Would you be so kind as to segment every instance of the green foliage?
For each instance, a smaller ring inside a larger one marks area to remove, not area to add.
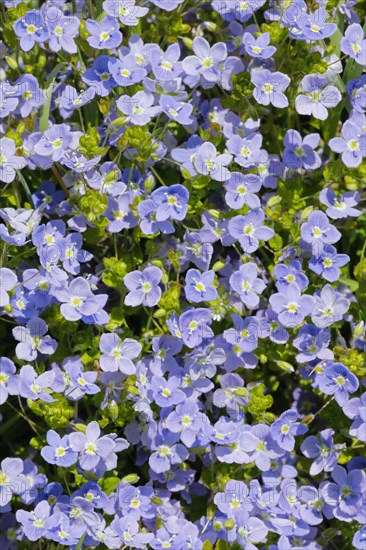
[[[43,418],[52,429],[66,428],[73,417],[74,411],[68,400],[62,395],[58,395],[55,402],[47,403],[40,401],[33,401],[30,399],[27,400],[27,404],[30,410],[36,415]]]
[[[128,148],[136,148],[138,153],[135,157],[135,161],[144,163],[153,156],[154,152],[158,146],[154,141],[152,136],[145,127],[136,126],[126,127],[125,132],[118,142],[118,146],[121,151],[123,151]]]
[[[104,156],[108,151],[109,147],[101,147],[100,144],[101,139],[98,132],[96,128],[91,127],[87,129],[87,130],[85,135],[81,136],[78,151],[87,157],[94,158],[98,156]]]
[[[264,384],[259,384],[250,389],[250,402],[247,408],[248,412],[252,415],[255,423],[260,422],[271,422],[275,419],[275,415],[266,411],[271,408],[273,403],[273,397],[270,395],[265,395],[266,388]]]
[[[179,301],[181,294],[181,286],[178,282],[171,281],[169,284],[168,289],[163,293],[161,298],[159,302],[159,306],[169,312],[175,311],[179,311]]]
[[[102,216],[106,209],[107,205],[107,197],[106,195],[90,189],[83,195],[80,199],[79,205],[81,210],[90,222],[97,222],[98,218]]]
[[[104,265],[104,271],[102,279],[104,283],[108,286],[117,288],[122,286],[123,278],[127,272],[127,264],[122,260],[120,260],[114,257],[108,258],[107,257],[103,259]]]

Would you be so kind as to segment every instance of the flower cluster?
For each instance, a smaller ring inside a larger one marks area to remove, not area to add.
[[[365,241],[366,73],[365,6],[360,2],[249,1],[141,0],[67,1],[4,0],[0,2],[0,372],[0,431],[3,441],[0,463],[0,549],[69,548],[188,550],[366,548],[366,461],[360,452],[366,442],[366,270]]]

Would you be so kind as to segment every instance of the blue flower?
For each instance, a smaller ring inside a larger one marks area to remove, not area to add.
[[[102,334],[100,338],[100,349],[102,353],[100,360],[100,366],[103,371],[108,372],[114,372],[118,370],[127,375],[135,374],[136,368],[132,360],[138,357],[142,349],[141,344],[136,340],[129,338],[122,340],[114,333],[109,334]]]
[[[273,422],[270,428],[270,434],[274,441],[283,449],[287,451],[293,451],[295,444],[295,436],[302,435],[308,431],[308,428],[303,424],[297,421],[299,417],[297,412],[294,410],[288,410],[281,414],[279,418]]]
[[[346,86],[347,91],[351,105],[356,111],[360,113],[364,113],[366,108],[366,75],[362,75],[360,79],[353,79],[348,82]]]
[[[111,90],[118,85],[110,73],[109,63],[113,58],[106,55],[101,55],[94,61],[93,65],[89,68],[83,73],[82,78],[83,82],[94,88],[97,94],[103,97],[108,96]]]
[[[3,308],[9,304],[9,297],[8,292],[12,290],[16,286],[17,282],[17,277],[11,269],[3,267],[5,268],[0,268],[0,307]]]
[[[90,35],[87,39],[88,43],[93,47],[97,49],[113,49],[118,47],[122,41],[122,34],[119,29],[118,21],[113,17],[107,16],[99,22],[89,19],[85,22],[86,28]]]
[[[324,245],[322,255],[315,257],[314,255],[309,262],[309,268],[326,280],[330,282],[334,282],[338,280],[341,274],[340,268],[347,264],[350,260],[349,256],[345,254],[337,254],[337,250],[331,245]]]
[[[317,475],[323,471],[328,472],[332,472],[337,463],[342,447],[334,445],[333,440],[334,430],[332,429],[321,430],[320,435],[320,440],[315,436],[308,436],[303,442],[301,446],[301,452],[308,458],[315,459],[311,464],[309,472],[312,476]]]
[[[262,184],[260,177],[253,174],[244,175],[238,172],[232,172],[230,178],[225,183],[226,194],[225,195],[225,200],[228,206],[235,210],[241,209],[245,204],[251,208],[258,208],[260,205],[260,200],[256,194],[260,189]]]
[[[192,447],[196,439],[196,437],[202,427],[202,423],[206,420],[205,414],[201,413],[195,400],[191,399],[186,399],[184,403],[178,404],[174,411],[169,414],[166,420],[166,425],[168,430],[174,433],[179,433],[182,443],[188,447]]]
[[[350,428],[349,432],[352,437],[355,437],[362,442],[366,442],[366,393],[364,393],[358,398],[353,398],[349,400],[343,408],[344,414],[349,418],[353,420],[353,422]]]
[[[122,60],[111,58],[108,65],[111,75],[116,83],[121,86],[131,86],[141,81],[147,74],[146,70],[136,64],[136,60],[134,55],[130,54],[126,56]]]
[[[271,72],[267,69],[257,69],[251,71],[251,80],[255,87],[253,94],[256,101],[261,104],[267,106],[271,103],[274,107],[283,108],[288,106],[288,100],[284,93],[291,81],[287,75],[280,72]]]
[[[65,318],[70,321],[76,321],[94,314],[99,310],[99,303],[97,297],[93,295],[89,284],[83,277],[78,277],[73,280],[68,285],[63,288],[55,290],[55,294],[57,298],[61,303],[60,311]]]
[[[52,355],[57,350],[57,341],[47,335],[48,327],[45,321],[42,319],[34,317],[27,322],[26,327],[23,326],[15,327],[12,331],[14,337],[19,343],[16,347],[16,354],[18,358],[27,361],[33,361],[37,359],[38,353],[45,355]]]
[[[210,270],[203,273],[195,269],[191,269],[187,271],[186,278],[185,294],[188,301],[196,303],[204,301],[208,302],[217,299],[218,294],[216,289],[213,285],[215,276],[214,271]]]
[[[47,501],[43,501],[38,503],[35,507],[33,511],[29,512],[24,510],[17,510],[16,515],[17,520],[22,524],[23,529],[24,533],[28,540],[32,541],[36,541],[45,536],[47,531],[46,520],[50,515],[51,510],[49,505]]]
[[[18,97],[16,97],[17,92],[17,88],[15,86],[11,86],[8,82],[0,82],[0,119],[7,117],[7,116],[17,108],[19,101]]]
[[[298,334],[292,344],[301,352],[296,355],[296,360],[300,363],[310,362],[317,358],[322,360],[327,359],[333,359],[333,352],[328,347],[330,343],[330,334],[329,330],[320,328],[312,324],[305,324],[300,329]]]
[[[187,75],[196,76],[201,74],[208,82],[217,82],[219,78],[219,70],[218,65],[226,59],[227,55],[226,44],[219,42],[210,47],[209,43],[203,38],[198,36],[193,39],[192,48],[195,55],[185,57],[182,63],[183,68]]]
[[[124,276],[124,283],[130,292],[126,295],[124,303],[127,305],[135,307],[141,304],[151,307],[155,306],[159,302],[162,293],[159,285],[163,275],[162,271],[157,266],[152,266],[144,269],[142,272],[136,271],[131,272]]]
[[[0,405],[5,403],[9,395],[18,395],[18,389],[17,378],[15,374],[16,370],[14,363],[8,358],[4,357],[0,357]]]
[[[195,119],[189,117],[192,113],[193,109],[193,105],[183,102],[178,102],[173,98],[168,96],[162,95],[159,102],[163,112],[168,116],[168,118],[177,122],[182,125],[191,125]]]
[[[41,14],[38,10],[31,10],[23,14],[25,15],[16,20],[13,26],[15,34],[20,38],[20,45],[23,50],[27,52],[33,48],[36,43],[41,44],[49,39],[49,33],[44,20]]]
[[[167,380],[161,376],[153,376],[151,380],[151,386],[152,396],[157,405],[161,407],[169,407],[183,402],[186,398],[185,393],[178,387],[181,385],[181,381],[178,377],[172,376]]]
[[[179,60],[181,53],[180,48],[178,43],[170,44],[165,52],[163,52],[157,47],[152,48],[150,53],[151,65],[152,70],[157,80],[162,82],[171,81],[182,73],[182,64]]]
[[[284,140],[285,149],[282,156],[283,163],[290,168],[295,169],[303,168],[309,170],[316,170],[321,164],[321,160],[318,154],[313,150],[319,145],[320,135],[316,133],[307,135],[303,140],[300,134],[295,130],[288,130],[285,135]]]
[[[295,283],[291,283],[284,292],[277,293],[272,295],[269,300],[273,310],[278,314],[278,319],[283,326],[293,328],[300,325],[304,321],[305,317],[311,314],[314,310],[315,300],[312,296],[306,294],[302,295],[299,286]]]
[[[366,64],[366,40],[363,29],[359,23],[355,23],[347,27],[344,37],[341,38],[340,47],[341,51],[349,56],[353,59],[359,64],[363,66]]]
[[[149,10],[145,7],[136,6],[135,0],[105,0],[103,3],[103,10],[109,15],[115,18],[119,18],[122,23],[127,26],[136,26],[139,22],[139,18],[147,14]]]
[[[119,195],[118,198],[108,197],[107,209],[104,214],[109,223],[108,227],[108,231],[112,233],[119,233],[122,229],[126,229],[134,227],[139,223],[137,219],[131,210],[131,205],[132,199],[130,193],[126,192]]]
[[[93,421],[87,425],[85,433],[78,432],[74,432],[69,435],[69,443],[73,451],[80,453],[78,459],[80,466],[83,470],[92,470],[96,468],[100,462],[104,462],[109,456],[114,453],[116,446],[113,440],[107,436],[101,436],[100,428],[97,422]]]
[[[289,265],[283,264],[276,264],[274,268],[274,276],[276,280],[276,286],[279,292],[284,292],[291,283],[296,283],[302,291],[308,286],[309,282],[308,277],[303,273],[301,263],[297,260],[292,260]]]
[[[366,156],[366,134],[361,132],[361,130],[351,120],[347,120],[342,127],[342,137],[334,137],[329,142],[329,146],[331,150],[341,154],[342,161],[346,166],[352,168],[357,167],[362,163],[362,158]]]
[[[163,186],[153,191],[151,197],[156,207],[156,220],[159,222],[163,222],[169,219],[180,221],[184,219],[188,211],[189,192],[182,184],[176,184],[169,187]]]
[[[256,58],[265,59],[272,57],[276,50],[275,46],[269,46],[270,40],[270,34],[267,32],[260,34],[256,39],[251,33],[245,32],[243,36],[243,42],[246,53],[252,57]]]
[[[4,458],[0,465],[0,506],[3,507],[11,501],[13,494],[21,494],[26,487],[26,482],[23,477],[23,461],[19,458]]]
[[[143,126],[149,123],[153,117],[156,117],[162,110],[160,106],[153,106],[154,100],[153,94],[143,91],[139,91],[131,97],[127,95],[122,95],[117,101],[117,108],[128,117],[127,120],[134,125]]]
[[[362,470],[354,469],[348,472],[341,465],[336,465],[332,473],[332,477],[335,483],[327,481],[322,484],[322,494],[325,502],[333,509],[333,513],[336,518],[345,521],[351,521],[358,512],[362,506],[362,501],[366,479],[366,474]]]
[[[361,211],[355,208],[359,202],[360,196],[358,192],[351,191],[337,196],[331,188],[327,187],[320,192],[319,198],[320,202],[327,206],[326,214],[333,219],[339,219],[349,217],[356,217],[360,215]]]
[[[200,174],[209,176],[216,181],[225,181],[230,177],[230,173],[226,166],[232,162],[232,155],[228,154],[221,154],[217,155],[216,147],[211,142],[206,142],[200,146],[193,156],[193,164],[196,171]]]
[[[340,232],[335,227],[329,223],[327,216],[322,211],[316,210],[310,213],[310,215],[307,222],[304,222],[301,227],[301,236],[304,242],[305,243],[311,245],[313,254],[317,259],[323,252],[325,244],[333,244],[340,240],[341,236]]]
[[[320,290],[322,291],[317,290],[314,295],[315,301],[315,306],[312,313],[312,322],[317,326],[323,328],[329,326],[342,319],[343,314],[347,312],[350,304],[349,300],[336,290],[329,284],[327,284]]]
[[[212,322],[212,317],[209,309],[201,308],[193,308],[187,310],[179,317],[178,326],[178,331],[177,335],[182,338],[184,344],[191,348],[193,348],[201,344],[204,339],[213,337],[213,332],[209,326]]]
[[[0,138],[0,181],[7,183],[14,181],[16,174],[16,170],[19,170],[25,167],[27,163],[24,157],[16,155],[16,147],[15,142],[11,139],[6,137]]]
[[[48,463],[63,467],[68,467],[76,463],[78,457],[78,453],[72,449],[69,442],[69,438],[67,435],[61,438],[55,430],[49,430],[46,437],[48,445],[41,449],[41,455],[44,459]]]
[[[236,163],[245,168],[250,168],[256,166],[259,160],[261,152],[260,148],[263,140],[262,135],[258,133],[255,133],[251,135],[243,138],[238,135],[231,136],[227,143],[227,147],[230,153],[234,155],[234,159]]]
[[[55,52],[63,50],[70,54],[75,54],[77,51],[77,46],[74,39],[78,36],[79,32],[80,21],[78,17],[69,13],[68,15],[64,15],[64,13],[54,5],[50,5],[44,4],[45,8],[44,12],[44,16],[49,34],[49,38],[48,43],[51,50]]]
[[[329,85],[326,77],[318,74],[307,74],[302,80],[300,86],[300,92],[296,97],[295,103],[296,111],[302,115],[311,115],[318,119],[323,120],[327,119],[328,115],[328,109],[336,107],[342,99],[341,93],[339,91],[335,86]]]
[[[319,389],[327,395],[333,395],[338,404],[342,407],[347,403],[350,393],[354,393],[359,387],[359,383],[357,377],[346,367],[341,363],[337,363],[329,362],[324,370],[323,374],[319,380]]]
[[[49,391],[53,382],[56,374],[50,370],[38,375],[33,367],[29,365],[24,365],[20,370],[18,379],[19,389],[19,395],[25,398],[33,400],[39,400],[46,402],[53,402],[56,400],[50,395]]]
[[[258,277],[258,271],[257,267],[254,263],[250,262],[241,265],[239,270],[234,272],[230,277],[230,285],[233,290],[237,292],[245,305],[250,309],[255,309],[259,303],[259,298],[258,294],[261,294],[264,290],[266,285],[263,280]]]
[[[259,247],[259,241],[261,240],[266,241],[272,238],[275,234],[273,229],[263,225],[265,216],[263,210],[259,208],[255,208],[245,215],[240,215],[230,219],[228,226],[228,229],[231,236],[238,240],[243,250],[248,254],[255,252]]]
[[[15,82],[16,89],[16,93],[19,98],[18,108],[20,112],[21,116],[25,118],[42,106],[45,101],[45,94],[40,88],[37,79],[32,75],[23,75]]]
[[[73,86],[67,85],[63,91],[59,99],[59,107],[61,116],[65,119],[71,117],[75,109],[80,108],[90,102],[94,98],[95,94],[95,88],[91,87],[84,91],[78,92]]]
[[[331,36],[335,33],[337,29],[337,25],[334,23],[329,23],[325,21],[329,18],[328,14],[324,8],[319,8],[310,14],[304,13],[298,22],[298,27],[303,33],[306,39],[312,41],[322,40]]]

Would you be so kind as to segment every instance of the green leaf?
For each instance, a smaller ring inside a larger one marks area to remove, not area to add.
[[[116,491],[117,488],[121,480],[117,477],[113,477],[113,476],[103,480],[101,485],[104,492],[108,495]]]
[[[277,251],[281,250],[283,245],[283,240],[280,235],[276,234],[268,241],[268,243],[272,250]]]
[[[21,170],[16,170],[17,175],[20,182],[24,190],[28,200],[30,204],[34,207],[34,205],[29,187],[26,180],[25,179],[20,171]]]
[[[56,78],[60,71],[66,64],[65,62],[60,62],[62,63],[57,64],[51,72],[48,79],[47,78],[46,86],[45,90],[46,100],[42,107],[40,118],[39,131],[44,132],[48,128],[50,108],[53,88]]]
[[[359,288],[359,283],[356,281],[352,279],[345,277],[340,277],[339,282],[344,284],[350,288],[351,292],[356,292]]]
[[[253,417],[256,422],[260,422],[265,420],[267,415],[266,410],[270,408],[273,403],[273,399],[271,395],[264,395],[266,388],[264,384],[259,384],[250,389],[250,402],[248,408],[248,410]]]
[[[121,286],[123,282],[123,278],[127,271],[127,264],[123,261],[113,257],[111,258],[104,258],[104,264],[105,268],[103,276],[103,282],[108,286],[116,288]]]

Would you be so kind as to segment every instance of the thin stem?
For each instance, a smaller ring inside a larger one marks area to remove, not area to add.
[[[69,196],[69,192],[67,187],[60,173],[54,163],[51,168],[52,171],[60,185],[65,194],[66,198],[67,197]]]

